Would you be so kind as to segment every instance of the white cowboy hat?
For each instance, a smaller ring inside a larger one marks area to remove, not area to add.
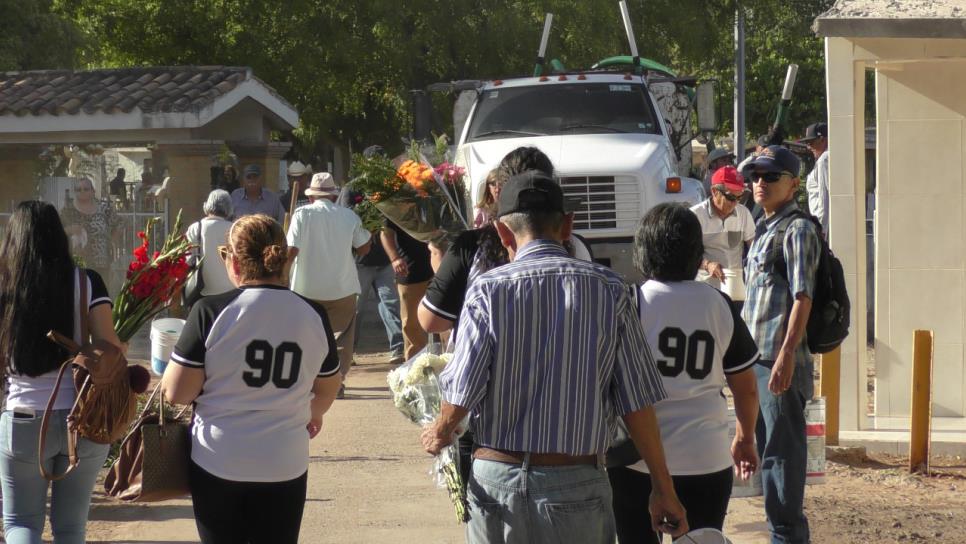
[[[312,173],[312,168],[298,161],[296,161],[288,166],[287,172],[288,176],[296,177]]]

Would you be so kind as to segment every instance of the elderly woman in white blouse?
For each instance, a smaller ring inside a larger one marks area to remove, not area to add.
[[[186,237],[188,241],[199,246],[195,253],[195,258],[201,259],[201,272],[203,281],[202,296],[209,296],[224,293],[234,288],[228,277],[225,266],[217,257],[217,246],[225,244],[226,234],[232,223],[233,208],[230,194],[226,191],[221,189],[212,190],[203,205],[203,211],[205,217],[189,226],[186,232]]]

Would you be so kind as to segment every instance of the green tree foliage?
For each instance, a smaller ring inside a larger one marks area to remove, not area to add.
[[[52,0],[0,0],[0,71],[15,71],[33,69],[70,68],[74,66],[78,49],[82,42],[82,34],[72,21],[55,12]]]
[[[290,0],[58,0],[56,9],[75,22],[90,39],[81,54],[89,66],[212,64],[252,66],[256,75],[297,106],[303,121],[296,137],[311,148],[318,140],[359,146],[378,141],[392,146],[409,127],[409,90],[439,81],[490,78],[531,72],[545,12],[555,15],[548,57],[561,59],[567,67],[586,67],[605,57],[629,52],[616,0]],[[753,133],[764,131],[781,88],[785,65],[796,61],[802,68],[792,120],[793,130],[804,120],[823,115],[824,91],[822,44],[807,27],[831,0],[746,0],[743,5],[748,12],[748,127]],[[733,26],[736,0],[629,0],[641,54],[684,72],[720,80],[723,118],[729,119],[733,73]]]

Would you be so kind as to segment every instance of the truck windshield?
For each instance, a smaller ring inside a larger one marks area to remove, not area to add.
[[[555,84],[487,90],[483,92],[470,126],[468,141],[534,136],[570,134],[635,133],[659,134],[660,130],[642,85],[607,83],[585,83],[581,84]]]

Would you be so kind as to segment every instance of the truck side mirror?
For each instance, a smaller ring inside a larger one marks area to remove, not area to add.
[[[717,115],[717,110],[715,102],[716,89],[714,81],[705,81],[698,85],[696,91],[696,106],[698,122],[698,127],[700,132],[713,132],[717,130],[718,126]]]

